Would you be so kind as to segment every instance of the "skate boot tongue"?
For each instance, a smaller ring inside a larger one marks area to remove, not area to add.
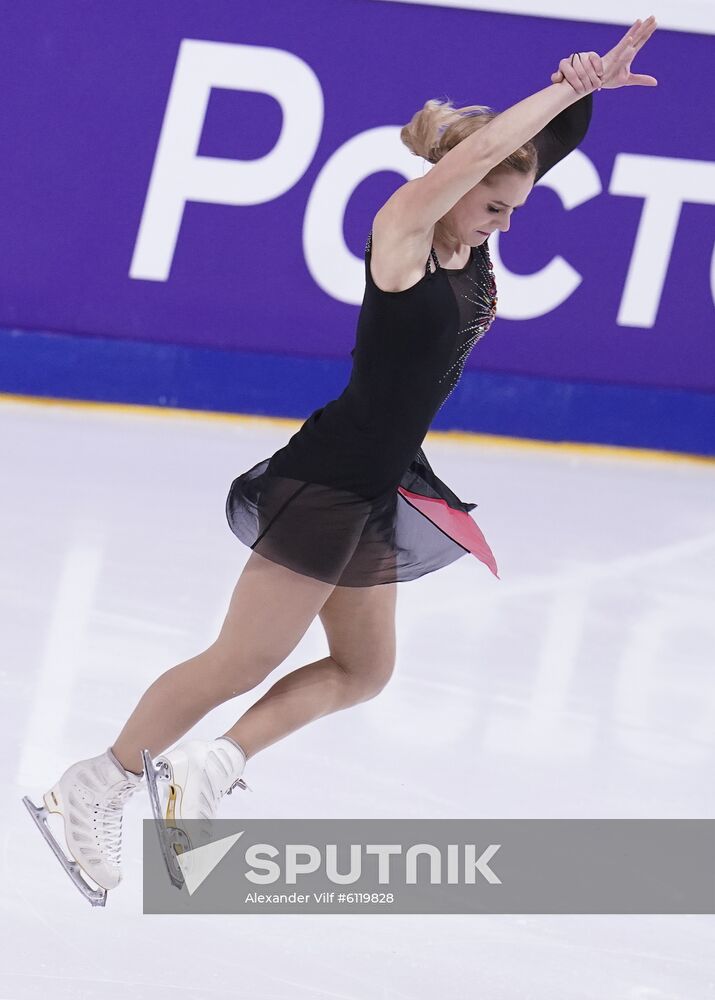
[[[141,786],[143,775],[136,775],[125,770],[109,748],[96,762],[96,774],[101,776],[103,782],[89,782],[94,792],[95,820],[95,841],[99,852],[90,861],[96,866],[106,866],[114,870],[118,881],[120,878],[122,821],[123,809],[126,802]]]

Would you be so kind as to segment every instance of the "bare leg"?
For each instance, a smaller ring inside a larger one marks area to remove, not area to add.
[[[123,767],[139,774],[142,770],[141,750],[146,747],[154,757],[174,743],[210,710],[233,697],[256,686],[292,652],[333,590],[334,586],[299,574],[252,552],[234,589],[224,624],[216,641],[204,652],[167,670],[145,692],[111,748]]]
[[[250,708],[226,734],[239,743],[248,757],[319,717],[350,706],[364,699],[357,696],[358,690],[351,685],[349,675],[329,656],[291,672],[276,682],[264,696]]]
[[[233,696],[251,689],[255,684],[247,673],[243,678],[237,676],[232,680],[233,690],[230,694],[227,689],[228,670],[221,650],[214,645],[202,653],[167,670],[150,685],[125,724],[111,750],[126,769],[138,773],[142,772],[141,749],[147,748],[153,758],[176,741],[207,713]]]
[[[319,614],[329,642],[330,655],[293,671],[282,678],[225,733],[237,741],[249,757],[317,718],[374,697],[386,684],[393,670],[395,659],[395,625],[396,583],[366,588],[336,587]]]

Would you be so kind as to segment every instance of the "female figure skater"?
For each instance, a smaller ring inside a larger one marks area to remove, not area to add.
[[[290,654],[318,614],[327,635],[329,655],[284,676],[225,733],[212,741],[190,740],[161,755],[154,764],[168,780],[167,820],[213,817],[221,797],[240,784],[248,758],[313,720],[376,696],[389,679],[394,665],[396,584],[434,571],[471,552],[497,573],[493,556],[469,512],[476,505],[463,502],[435,476],[420,446],[437,411],[455,388],[471,347],[487,332],[496,312],[496,291],[486,240],[495,229],[508,232],[511,214],[525,202],[535,182],[582,141],[591,118],[593,91],[657,83],[654,77],[630,74],[631,60],[656,29],[655,18],[637,22],[606,56],[584,51],[562,60],[549,85],[497,115],[481,105],[456,109],[448,102],[428,101],[400,134],[408,149],[435,164],[426,175],[403,184],[376,214],[365,252],[366,288],[358,322],[350,382],[340,396],[314,412],[283,448],[233,481],[225,508],[232,531],[253,550],[236,585],[219,636],[208,649],[163,673],[146,691],[111,747],[104,754],[73,764],[44,796],[43,808],[23,800],[73,881],[93,904],[101,905],[120,880],[122,804],[140,786],[146,762],[172,744],[213,708],[261,683]],[[49,812],[62,814],[70,861],[51,834],[46,821]],[[91,888],[81,874],[87,874],[101,889]]]

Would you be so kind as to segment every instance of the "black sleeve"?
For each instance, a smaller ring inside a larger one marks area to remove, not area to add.
[[[538,151],[538,163],[536,181],[577,146],[585,137],[591,119],[593,102],[591,93],[568,107],[554,118],[538,133],[531,139]]]

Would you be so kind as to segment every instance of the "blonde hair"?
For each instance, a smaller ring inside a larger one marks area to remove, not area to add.
[[[486,125],[498,116],[498,112],[487,106],[474,105],[455,108],[451,101],[428,100],[421,109],[414,114],[410,122],[401,129],[400,138],[411,152],[435,164],[450,150],[464,139]],[[499,171],[510,169],[526,174],[536,170],[538,162],[538,152],[533,142],[527,141],[489,171],[485,179]]]

